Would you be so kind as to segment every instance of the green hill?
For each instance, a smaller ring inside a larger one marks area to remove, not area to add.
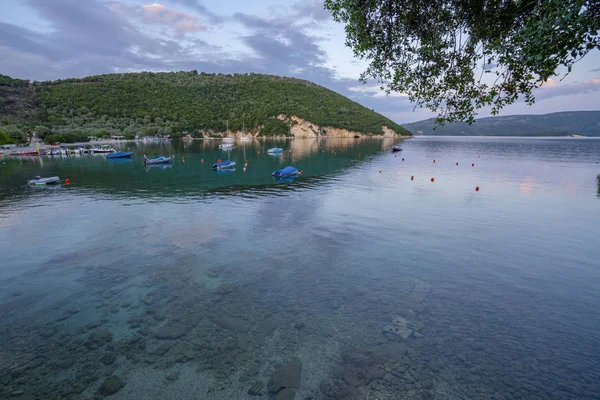
[[[482,118],[477,120],[471,125],[464,123],[458,123],[450,124],[434,129],[434,118],[403,125],[409,130],[415,133],[422,131],[424,135],[463,136],[563,136],[574,134],[589,136],[600,136],[600,111],[575,111],[571,112],[562,112],[540,115],[519,115]]]
[[[243,126],[251,133],[265,136],[290,135],[290,129],[295,123],[290,117],[298,117],[315,125],[319,134],[327,134],[327,127],[338,128],[367,135],[382,135],[384,125],[400,134],[410,134],[407,130],[385,117],[333,91],[304,80],[257,74],[240,74],[230,75],[190,72],[109,74],[83,78],[30,83],[0,75],[0,118],[9,134],[16,129],[33,130],[41,137],[58,133],[65,139],[75,139],[95,134],[152,135],[181,135],[187,133],[197,136],[223,134],[227,120],[230,131],[240,131]]]

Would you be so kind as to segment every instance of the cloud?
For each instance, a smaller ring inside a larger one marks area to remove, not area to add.
[[[205,29],[200,23],[200,18],[194,15],[168,8],[159,3],[130,6],[123,3],[119,0],[113,0],[108,3],[111,9],[121,14],[124,18],[136,20],[147,25],[157,25],[165,28],[169,32],[180,36],[185,34],[198,32]]]
[[[385,98],[396,97],[403,97],[407,99],[408,95],[404,93],[394,92],[390,92],[389,94],[379,86],[371,86],[364,84],[366,85],[348,87],[348,91],[361,93],[375,97]]]
[[[560,84],[555,81],[550,85],[546,86],[546,84],[539,89],[534,93],[535,97],[539,100],[552,98],[553,97],[575,95],[580,95],[600,91],[600,78],[595,78],[581,82],[569,84]]]
[[[201,3],[197,0],[169,0],[173,3],[179,4],[192,10],[196,11],[201,17],[205,17],[215,24],[221,23],[224,18],[212,12]]]

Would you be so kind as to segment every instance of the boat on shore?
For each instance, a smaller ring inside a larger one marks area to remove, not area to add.
[[[131,152],[114,152],[116,153],[107,154],[106,157],[108,159],[130,158],[133,156],[133,153]]]
[[[296,177],[302,174],[302,171],[300,171],[296,168],[292,166],[288,166],[284,168],[273,172],[272,175],[276,178],[285,178]]]
[[[41,176],[37,176],[33,179],[26,182],[30,185],[39,185],[54,184],[58,184],[60,180],[58,176],[43,178]]]
[[[25,150],[21,151],[14,151],[9,154],[12,156],[36,156],[39,154],[38,151],[34,151]]]
[[[170,157],[163,157],[163,156],[153,159],[149,159],[145,156],[144,155],[143,161],[144,165],[154,165],[167,164],[171,164],[174,160]]]
[[[284,150],[283,148],[279,148],[275,147],[276,148],[271,148],[267,150],[267,153],[270,154],[277,154],[283,152]]]
[[[233,161],[228,160],[222,161],[219,160],[219,161],[213,164],[212,167],[214,170],[218,170],[229,169],[235,168],[236,163]]]

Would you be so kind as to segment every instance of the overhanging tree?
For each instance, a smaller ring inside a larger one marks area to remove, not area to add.
[[[552,77],[564,78],[576,63],[593,50],[600,49],[600,0],[325,0],[325,8],[331,12],[335,20],[346,24],[347,45],[352,48],[357,56],[369,62],[369,67],[361,76],[361,80],[376,79],[384,90],[405,93],[416,106],[429,108],[438,114],[437,123],[460,121],[473,122],[479,108],[490,106],[493,115],[522,96],[529,105],[535,103],[534,90]]]

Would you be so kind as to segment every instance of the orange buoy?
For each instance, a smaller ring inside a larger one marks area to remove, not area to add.
[[[434,182],[434,179],[436,178],[432,177],[431,180],[431,182]]]
[[[414,176],[411,176],[411,181],[414,180]]]
[[[71,185],[69,184],[71,183],[69,179],[66,179],[65,182],[67,185]]]
[[[201,160],[202,164],[204,161],[202,158]]]
[[[476,186],[475,190],[478,191],[479,191],[479,186]]]
[[[472,163],[472,167],[474,167],[474,165],[476,164]]]

